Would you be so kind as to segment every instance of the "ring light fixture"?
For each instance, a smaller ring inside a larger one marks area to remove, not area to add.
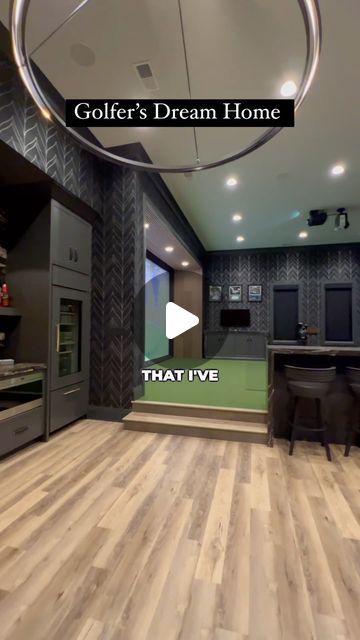
[[[116,164],[138,170],[161,173],[189,173],[218,167],[239,159],[246,156],[267,143],[281,131],[283,127],[275,127],[269,128],[248,145],[235,153],[207,163],[198,162],[194,165],[174,166],[165,166],[148,163],[121,157],[89,141],[71,127],[66,127],[64,119],[55,109],[51,102],[42,89],[33,71],[32,65],[26,43],[26,25],[28,12],[31,0],[13,0],[11,19],[11,37],[15,61],[24,84],[35,102],[45,117],[53,119],[62,127],[85,149],[101,158]],[[301,106],[312,84],[319,62],[321,43],[321,18],[317,0],[297,0],[302,14],[306,35],[306,62],[301,82],[295,98],[295,111]],[[70,21],[90,0],[83,0],[79,4],[60,26],[60,28]],[[53,34],[50,34],[44,42],[50,39]]]

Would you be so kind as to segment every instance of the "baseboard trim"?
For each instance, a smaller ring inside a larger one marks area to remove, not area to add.
[[[90,419],[100,420],[114,422],[121,422],[124,416],[129,413],[130,409],[121,408],[115,407],[105,407],[90,405],[86,416]]]

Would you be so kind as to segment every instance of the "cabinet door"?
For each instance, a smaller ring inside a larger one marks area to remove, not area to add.
[[[50,431],[51,433],[64,426],[84,416],[88,412],[89,396],[89,382],[85,381],[80,383],[56,390],[50,393]]]
[[[51,213],[51,249],[52,263],[86,274],[90,274],[91,270],[91,242],[92,230],[91,225],[63,207],[60,204],[53,201]]]
[[[52,318],[51,341],[51,390],[58,389],[87,379],[89,375],[90,326],[90,302],[89,293],[76,291],[72,289],[66,289],[62,287],[52,286]]]

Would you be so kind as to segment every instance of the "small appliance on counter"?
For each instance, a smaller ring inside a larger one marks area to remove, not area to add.
[[[304,323],[301,322],[297,324],[296,331],[296,337],[298,344],[302,345],[306,345],[308,340],[308,324]]]
[[[14,368],[14,365],[15,363],[13,359],[0,359],[0,372],[3,372]],[[0,335],[1,337],[1,333]]]

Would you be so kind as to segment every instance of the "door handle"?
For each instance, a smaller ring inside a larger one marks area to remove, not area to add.
[[[82,390],[80,389],[82,388],[76,388],[69,391],[63,393],[65,394],[62,395],[66,396],[76,393]]]
[[[30,428],[27,426],[22,426],[24,427],[20,427],[16,429],[15,430],[15,434],[20,434],[28,430]]]
[[[59,322],[56,326],[56,352],[59,353],[60,353],[60,324]]]
[[[71,262],[73,259],[73,249],[71,248],[69,248],[69,258]]]
[[[74,251],[74,258],[75,262],[78,262],[78,253],[76,248]]]

